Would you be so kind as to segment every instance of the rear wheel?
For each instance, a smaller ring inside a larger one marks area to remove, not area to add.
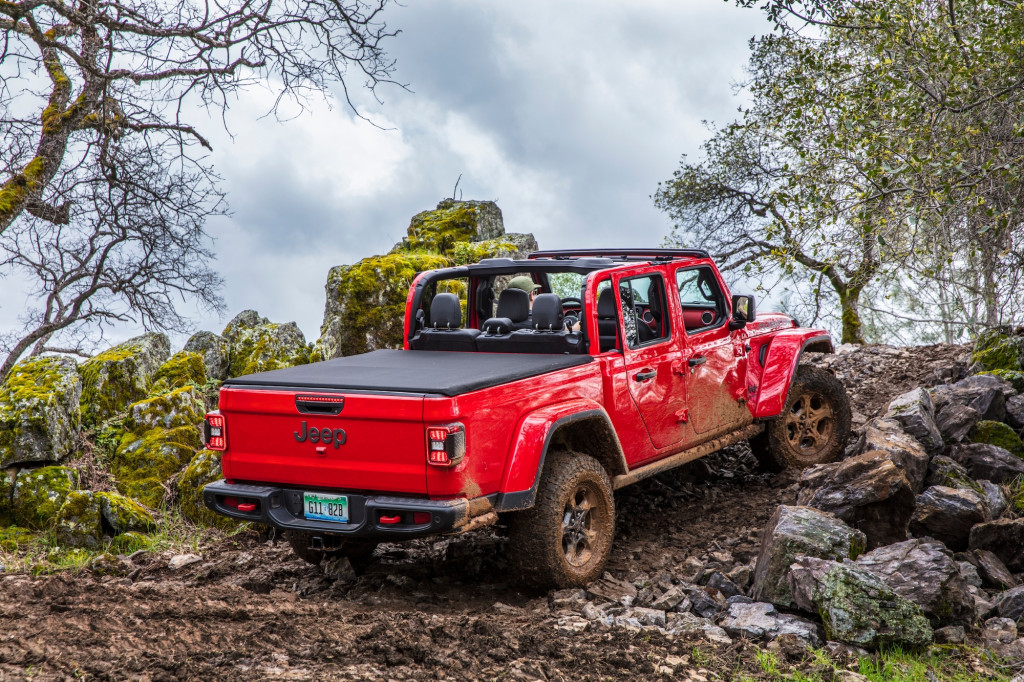
[[[534,506],[513,516],[510,521],[510,554],[525,582],[542,587],[582,587],[600,576],[610,553],[615,530],[615,510],[611,483],[602,466],[590,456],[566,451],[556,451],[548,455]]]
[[[770,468],[805,468],[813,465],[837,460],[844,452],[851,428],[851,411],[848,397],[842,383],[826,370],[810,366],[799,366],[782,413],[770,422],[764,433],[750,440],[755,455]]]
[[[286,535],[294,553],[300,558],[313,565],[320,565],[324,560],[339,557],[348,557],[356,569],[369,563],[378,543],[374,541],[362,540],[343,540],[340,546],[322,550],[312,548],[312,534],[294,531],[288,531]]]

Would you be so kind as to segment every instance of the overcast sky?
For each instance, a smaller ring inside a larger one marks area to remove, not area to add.
[[[364,93],[355,93],[361,111],[386,131],[359,120],[340,102],[313,102],[311,109],[284,123],[263,117],[273,99],[269,92],[249,91],[231,110],[228,118],[233,140],[210,121],[203,132],[214,140],[213,164],[224,179],[233,216],[209,221],[229,312],[222,319],[196,315],[197,328],[219,331],[235,313],[250,307],[276,322],[296,321],[311,342],[319,336],[327,271],[334,266],[386,251],[404,235],[410,216],[451,195],[457,177],[462,198],[497,200],[508,232],[533,232],[542,248],[659,245],[671,226],[650,200],[658,182],[669,178],[683,153],[694,153],[708,134],[702,120],[726,123],[744,99],[735,86],[743,79],[749,38],[770,29],[761,13],[718,0],[519,0],[512,2],[469,0],[408,0],[406,6],[391,6],[386,20],[403,32],[388,45],[397,63],[396,79],[409,85],[409,92],[393,87],[379,89],[380,106]],[[6,295],[0,325],[12,323],[17,307]]]

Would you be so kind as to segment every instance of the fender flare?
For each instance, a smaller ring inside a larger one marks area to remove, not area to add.
[[[613,465],[618,471],[609,471],[609,478],[628,470],[622,448],[608,414],[598,402],[585,399],[577,399],[544,407],[527,414],[520,421],[517,427],[517,434],[510,448],[500,489],[493,507],[497,511],[523,510],[533,506],[540,482],[541,474],[553,436],[563,427],[586,420],[601,420],[605,424],[615,451]]]
[[[795,328],[779,331],[770,341],[762,372],[757,402],[753,410],[753,416],[757,419],[771,418],[779,415],[783,410],[802,353],[809,348],[819,349],[823,352],[834,353],[833,340],[827,330],[815,329],[811,330]]]

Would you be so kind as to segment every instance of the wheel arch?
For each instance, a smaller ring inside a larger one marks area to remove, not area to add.
[[[591,401],[570,401],[570,403],[542,409],[528,415],[522,422],[509,459],[495,506],[496,511],[509,511],[526,509],[533,506],[547,456],[553,450],[563,448],[590,455],[601,464],[610,478],[627,472],[625,456],[608,414],[599,404]]]
[[[783,409],[802,354],[808,352],[834,353],[834,345],[830,334],[824,330],[813,330],[796,328],[779,331],[769,343],[763,364],[760,385],[752,416],[759,419],[771,418],[779,415]]]

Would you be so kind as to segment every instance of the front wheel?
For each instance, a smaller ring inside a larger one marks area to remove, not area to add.
[[[805,365],[799,367],[791,385],[785,406],[781,414],[769,423],[765,432],[751,441],[752,450],[770,469],[793,468],[805,468],[813,465],[835,461],[843,454],[851,430],[851,408],[844,386],[835,376],[820,368]]]
[[[581,587],[599,577],[610,554],[615,528],[615,510],[611,482],[603,467],[593,457],[566,451],[556,451],[548,455],[534,506],[513,516],[510,522],[510,554],[525,582],[541,587]]]

